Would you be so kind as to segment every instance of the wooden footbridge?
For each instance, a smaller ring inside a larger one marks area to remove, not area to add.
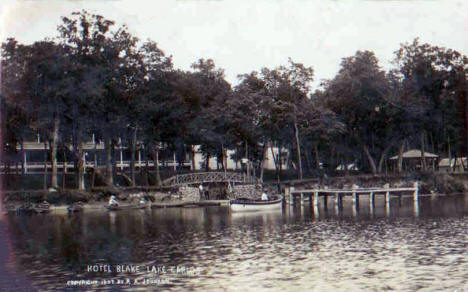
[[[256,177],[251,176],[247,176],[246,174],[234,172],[199,172],[197,173],[191,173],[176,175],[167,179],[162,182],[162,185],[170,187],[186,185],[191,185],[205,183],[230,182],[235,183],[255,184],[260,182]]]

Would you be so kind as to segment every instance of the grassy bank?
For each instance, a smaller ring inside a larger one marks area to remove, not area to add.
[[[133,188],[129,187],[97,187],[93,190],[81,191],[74,189],[67,189],[51,192],[41,189],[42,175],[15,176],[11,175],[7,176],[3,175],[4,186],[6,180],[6,185],[12,185],[12,181],[17,181],[16,191],[4,191],[4,202],[30,202],[34,203],[46,200],[52,204],[59,205],[69,204],[80,201],[88,203],[101,202],[107,201],[110,195],[117,195],[120,200],[127,201],[132,193],[143,192],[148,200],[153,201],[168,197],[170,193],[175,193],[177,189],[162,189],[149,186],[141,186]],[[415,181],[420,181],[420,193],[436,193],[447,194],[464,192],[468,187],[468,174],[426,173],[414,173],[405,175],[382,175],[378,176],[368,175],[356,175],[329,177],[323,175],[320,179],[316,178],[307,178],[303,180],[282,180],[283,184],[293,185],[303,188],[311,188],[318,183],[334,188],[346,189],[355,184],[361,187],[370,187],[381,186],[388,183],[393,187],[406,186],[410,186]],[[269,193],[277,193],[276,179],[265,182],[265,190]],[[294,178],[291,174],[288,179]],[[73,179],[72,175],[69,176]]]

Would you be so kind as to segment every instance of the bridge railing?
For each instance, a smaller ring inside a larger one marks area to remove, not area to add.
[[[177,175],[167,179],[163,181],[163,186],[172,186],[188,184],[195,184],[213,182],[226,182],[249,183],[257,183],[258,179],[252,176],[248,177],[245,174],[232,172],[201,172],[196,173],[190,173]]]

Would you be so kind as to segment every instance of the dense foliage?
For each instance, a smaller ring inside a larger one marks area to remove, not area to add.
[[[10,160],[21,159],[17,147],[38,133],[49,142],[52,168],[52,186],[58,187],[56,164],[60,151],[71,151],[76,164],[78,185],[83,188],[84,157],[82,144],[94,135],[96,140],[105,142],[106,166],[103,172],[109,185],[113,184],[115,163],[112,152],[115,146],[122,145],[131,149],[131,181],[135,182],[135,152],[138,147],[144,148],[146,157],[157,162],[162,151],[171,150],[181,162],[185,153],[194,153],[193,145],[200,145],[206,158],[217,157],[223,168],[226,160],[226,149],[236,149],[235,160],[247,157],[261,176],[266,152],[271,147],[284,150],[273,154],[278,176],[281,171],[282,159],[297,171],[297,177],[334,171],[338,165],[354,163],[362,170],[376,174],[382,172],[390,154],[401,153],[406,149],[415,148],[450,157],[466,155],[466,124],[468,109],[466,94],[466,74],[468,59],[457,51],[420,43],[418,39],[402,45],[395,53],[394,68],[388,71],[381,69],[374,53],[370,51],[359,51],[353,56],[343,58],[339,71],[334,78],[323,83],[320,90],[311,93],[314,70],[290,59],[286,67],[266,68],[239,76],[239,84],[233,88],[225,79],[224,72],[210,59],[200,59],[192,65],[192,72],[173,69],[172,56],[168,56],[152,41],[142,42],[131,34],[125,26],[115,28],[115,23],[101,16],[82,11],[63,18],[56,37],[25,46],[10,38],[2,44],[2,134],[4,151]],[[156,170],[154,183],[160,184],[159,174]]]

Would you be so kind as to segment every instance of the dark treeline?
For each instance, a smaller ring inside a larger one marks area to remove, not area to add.
[[[355,163],[363,171],[375,174],[383,172],[390,154],[399,154],[397,171],[402,171],[401,155],[406,149],[415,148],[449,157],[464,157],[466,145],[465,123],[468,106],[466,99],[466,74],[468,59],[456,51],[414,41],[402,45],[395,53],[392,70],[384,71],[372,51],[358,51],[354,56],[343,58],[339,71],[333,79],[324,81],[320,90],[312,92],[310,86],[314,78],[314,70],[290,59],[285,67],[267,68],[239,76],[239,84],[233,88],[225,79],[223,70],[216,67],[212,59],[200,59],[193,64],[191,72],[173,69],[172,56],[168,56],[152,41],[142,42],[130,34],[126,26],[116,27],[113,21],[82,11],[63,18],[56,37],[25,46],[10,38],[2,44],[2,134],[4,154],[23,152],[23,142],[29,140],[32,133],[40,133],[50,144],[48,157],[52,166],[51,187],[57,187],[57,158],[65,151],[71,151],[75,161],[78,186],[84,188],[84,158],[82,144],[93,135],[105,145],[106,160],[102,175],[109,186],[113,184],[114,170],[113,149],[119,142],[131,151],[131,181],[135,182],[135,154],[139,143],[144,144],[145,158],[158,162],[161,150],[168,149],[176,153],[180,161],[186,152],[193,154],[193,145],[200,145],[206,158],[217,157],[224,168],[227,149],[236,149],[236,161],[246,156],[262,177],[266,151],[273,147],[286,150],[298,177],[334,171],[337,165]],[[284,153],[273,153],[278,178]],[[156,166],[154,182],[160,184],[159,170]]]

